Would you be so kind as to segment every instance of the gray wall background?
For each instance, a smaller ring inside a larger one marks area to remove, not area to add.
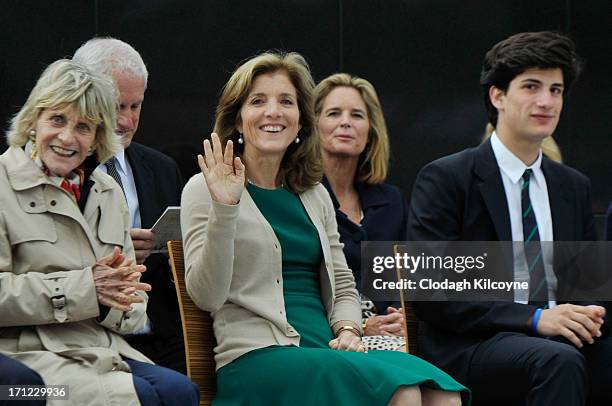
[[[8,121],[24,102],[37,77],[47,64],[62,57],[69,57],[81,43],[96,35],[110,35],[127,41],[140,51],[150,71],[150,80],[136,141],[173,154],[187,177],[198,169],[193,153],[212,129],[215,107],[220,90],[238,63],[259,51],[276,48],[300,52],[308,59],[316,81],[338,71],[350,72],[369,79],[379,91],[390,133],[392,149],[390,182],[399,186],[409,195],[417,171],[426,163],[436,158],[477,144],[487,122],[478,82],[480,65],[485,52],[496,42],[516,32],[552,29],[572,35],[586,63],[586,70],[567,100],[563,117],[555,136],[562,149],[566,162],[591,178],[593,185],[593,209],[602,214],[612,198],[612,95],[612,23],[612,2],[605,0],[541,0],[536,2],[519,0],[215,0],[67,0],[61,1],[3,0],[0,18],[0,119],[5,130]]]

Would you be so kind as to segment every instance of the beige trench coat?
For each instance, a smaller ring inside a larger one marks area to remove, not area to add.
[[[0,158],[0,352],[24,363],[39,373],[47,385],[69,385],[70,402],[57,401],[57,405],[139,405],[127,364],[121,360],[121,355],[136,360],[150,362],[147,358],[128,345],[121,335],[136,332],[144,326],[146,319],[146,303],[135,304],[132,311],[125,313],[112,309],[103,320],[98,320],[99,310],[91,267],[97,259],[110,254],[115,246],[119,246],[127,257],[134,257],[134,252],[129,233],[129,216],[121,189],[109,176],[97,170],[90,176],[94,182],[83,214],[65,191],[50,182],[22,149],[10,147]],[[49,400],[48,405],[56,404]]]

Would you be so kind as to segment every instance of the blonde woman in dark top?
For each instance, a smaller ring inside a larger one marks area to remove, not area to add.
[[[361,241],[402,241],[406,240],[407,203],[403,193],[395,186],[385,183],[388,171],[389,145],[386,125],[379,100],[373,85],[367,80],[344,73],[338,73],[325,78],[315,88],[315,111],[325,173],[323,184],[327,187],[334,203],[341,241],[344,245],[344,252],[357,283],[357,288],[361,290],[361,274],[370,270],[361,269]],[[372,302],[362,292],[362,325],[364,332],[364,341],[368,348],[405,351],[404,328],[404,318],[398,303],[380,301]]]

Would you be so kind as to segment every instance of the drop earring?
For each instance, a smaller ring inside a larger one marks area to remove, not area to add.
[[[30,159],[35,160],[38,154],[38,152],[36,144],[36,130],[32,129],[28,131],[30,145],[27,147],[30,148],[29,153]]]
[[[242,134],[243,133],[239,133],[238,143],[241,144],[245,143],[244,142],[244,140]]]

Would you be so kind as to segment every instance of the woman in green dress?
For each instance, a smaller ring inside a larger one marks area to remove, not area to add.
[[[467,400],[468,391],[448,375],[419,358],[397,352],[367,351],[361,341],[360,306],[352,272],[348,269],[339,239],[334,208],[328,193],[320,183],[322,172],[318,143],[313,134],[312,78],[306,61],[297,53],[265,53],[248,60],[236,70],[223,90],[217,110],[214,134],[203,143],[204,154],[197,157],[202,172],[191,179],[183,191],[181,217],[184,243],[187,289],[197,306],[212,313],[217,344],[216,354],[218,390],[215,405],[345,404],[382,405],[461,405],[461,392]]]

